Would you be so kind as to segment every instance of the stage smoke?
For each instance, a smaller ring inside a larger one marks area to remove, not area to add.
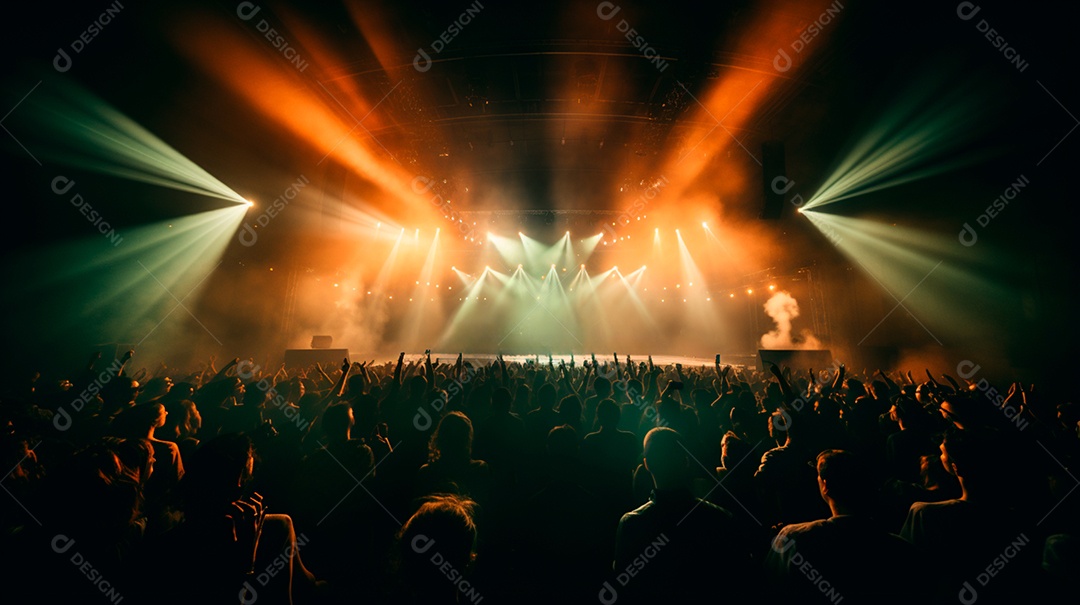
[[[821,343],[807,328],[801,331],[797,340],[792,338],[792,322],[800,313],[798,302],[786,291],[780,291],[775,294],[763,305],[765,312],[776,323],[776,328],[768,333],[762,336],[760,343],[763,349],[822,349]]]

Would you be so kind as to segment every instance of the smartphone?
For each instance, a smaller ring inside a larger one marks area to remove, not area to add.
[[[720,363],[720,354],[716,354],[715,359],[715,364],[719,365]]]

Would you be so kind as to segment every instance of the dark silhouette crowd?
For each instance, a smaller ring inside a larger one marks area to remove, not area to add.
[[[265,368],[236,358],[221,367],[135,369],[131,351],[107,365],[97,356],[73,371],[46,367],[28,380],[7,379],[0,404],[1,451],[0,516],[4,603],[340,603],[410,604],[469,603],[943,603],[1050,602],[1068,600],[1069,580],[1079,571],[1077,465],[1080,455],[1080,407],[1044,396],[1036,387],[1015,383],[1001,390],[949,376],[895,371],[854,374],[842,365],[813,371],[670,365],[630,359],[553,361],[434,360],[428,355],[384,363],[343,361],[339,367]]]

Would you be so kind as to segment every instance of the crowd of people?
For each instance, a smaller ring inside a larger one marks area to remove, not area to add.
[[[5,553],[5,603],[549,603],[826,602],[830,603],[1050,601],[1078,569],[1076,464],[1080,457],[1080,407],[1018,383],[998,391],[949,376],[896,371],[855,374],[842,365],[816,371],[670,365],[630,357],[566,362],[446,361],[424,356],[381,363],[341,361],[340,367],[266,368],[242,359],[187,370],[139,365],[132,351],[106,365],[97,355],[85,367],[66,372],[43,368],[28,381],[7,380],[0,404],[1,451],[0,545]]]

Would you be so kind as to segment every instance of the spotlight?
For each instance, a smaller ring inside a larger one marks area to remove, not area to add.
[[[775,285],[771,285],[767,288],[771,291],[774,291],[776,287]]]
[[[750,295],[754,294],[753,293],[753,290],[748,288],[747,290],[747,294]]]
[[[708,227],[707,222],[702,222],[702,226],[703,228],[708,229]]]
[[[253,201],[249,200],[245,200],[245,202],[246,206],[251,207],[255,205],[255,204]]]
[[[584,270],[585,269],[585,265],[583,264],[580,265],[581,270]]]

